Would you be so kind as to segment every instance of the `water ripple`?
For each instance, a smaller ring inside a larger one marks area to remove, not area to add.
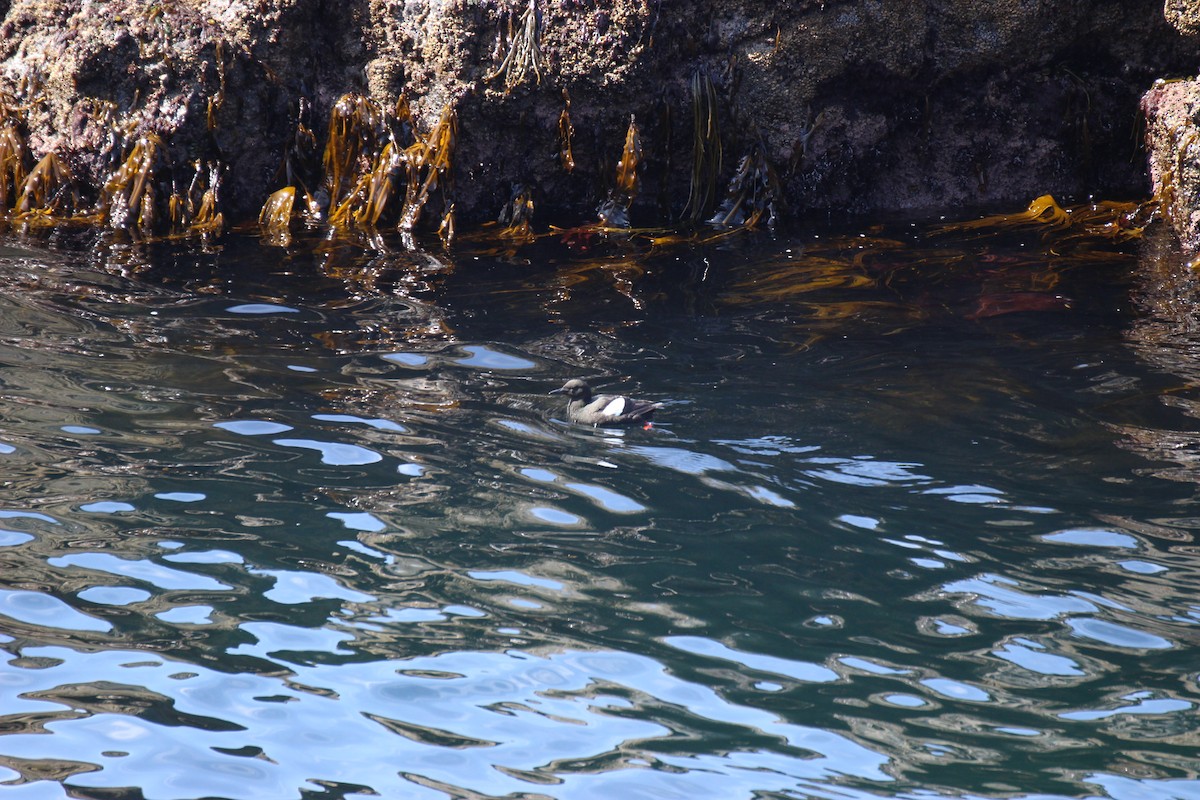
[[[0,521],[0,783],[6,797],[406,797],[699,798],[1174,797],[1195,794],[1194,723],[1200,695],[1190,648],[1200,622],[1195,473],[1195,337],[1163,308],[1135,319],[1125,312],[1133,261],[1118,253],[1096,260],[1045,230],[1014,245],[929,242],[907,227],[886,236],[696,243],[666,256],[639,250],[639,234],[611,238],[566,259],[550,238],[498,254],[466,241],[440,256],[363,251],[334,240],[284,252],[235,236],[221,250],[175,250],[186,276],[156,263],[158,243],[90,242],[77,254],[0,253]],[[561,402],[544,394],[573,374],[666,402],[652,430],[599,431],[563,423]],[[1071,313],[972,315],[995,294],[1037,291],[1036,281],[1073,296]],[[746,301],[750,263],[774,275],[770,295]]]

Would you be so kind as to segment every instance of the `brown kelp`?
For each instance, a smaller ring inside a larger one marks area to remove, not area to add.
[[[439,237],[445,245],[449,245],[456,237],[456,212],[453,202],[446,210],[439,225],[438,232]]]
[[[1036,197],[1023,212],[985,216],[980,219],[951,223],[942,226],[937,230],[944,233],[1017,226],[1035,226],[1058,231],[1071,229],[1083,236],[1104,236],[1119,241],[1140,238],[1156,209],[1155,204],[1126,203],[1106,201],[1065,209],[1049,194]]]
[[[328,198],[328,215],[330,223],[336,225],[349,223],[352,214],[364,211],[363,206],[368,202],[365,193],[376,163],[383,154],[381,149],[389,143],[390,132],[386,126],[383,110],[377,102],[361,94],[347,92],[336,102],[330,113],[328,132],[322,160],[324,171],[323,189]]]
[[[198,160],[186,165],[173,165],[162,136],[149,130],[137,135],[132,118],[122,123],[116,104],[98,101],[84,111],[86,121],[106,133],[98,154],[111,170],[99,187],[88,187],[75,176],[65,158],[55,150],[43,153],[34,166],[28,167],[33,157],[22,134],[28,110],[41,102],[37,82],[25,81],[20,84],[25,97],[19,103],[8,92],[0,92],[0,213],[21,226],[90,225],[102,224],[142,236],[208,234],[222,231],[224,223],[219,196],[223,166],[216,160]],[[192,171],[185,189],[178,188],[178,172]]]
[[[631,115],[620,160],[617,164],[615,185],[598,210],[599,222],[602,227],[625,228],[630,227],[629,209],[638,193],[639,187],[639,171],[642,155],[640,136],[635,117]]]
[[[217,161],[196,160],[192,165],[194,171],[187,189],[181,193],[175,186],[168,201],[168,214],[171,231],[176,234],[187,233],[209,234],[219,232],[224,229],[224,218],[221,212],[219,199],[222,182],[223,166]]]
[[[570,96],[565,86],[562,91],[564,106],[558,121],[558,136],[560,156],[560,161],[565,171],[569,173],[575,169],[575,163],[572,146],[572,141],[574,134],[574,128],[570,118],[571,104]]]
[[[27,147],[15,121],[10,118],[0,121],[0,212],[5,212],[11,209],[24,185],[26,176]]]
[[[699,222],[712,206],[715,200],[722,163],[722,145],[719,126],[717,93],[707,71],[697,70],[693,75],[691,85],[693,120],[693,157],[689,196],[682,217],[693,224]]]
[[[144,233],[152,232],[158,221],[155,199],[157,174],[165,166],[163,141],[156,133],[146,133],[138,138],[121,166],[108,178],[102,190],[100,207],[105,221],[113,228],[124,229],[134,229]]]
[[[541,78],[539,63],[541,57],[540,48],[540,31],[541,17],[536,0],[529,0],[526,8],[514,26],[512,13],[508,15],[507,32],[502,28],[498,45],[498,51],[507,47],[507,51],[500,65],[485,77],[486,81],[502,80],[506,93],[525,82],[531,73],[536,83],[540,84]]]
[[[44,156],[28,175],[23,183],[21,193],[14,210],[18,219],[25,221],[51,221],[76,214],[81,205],[80,196],[71,172],[53,151]]]
[[[766,159],[762,144],[755,144],[740,161],[737,169],[730,181],[725,199],[709,222],[720,227],[741,227],[752,228],[762,222],[771,227],[777,219],[782,194],[778,179],[773,169]]]
[[[291,243],[289,229],[292,217],[296,191],[296,186],[287,186],[271,194],[262,208],[259,218],[259,223],[265,235],[270,243],[285,246]]]
[[[423,136],[414,124],[407,100],[402,94],[389,114],[378,101],[357,93],[346,93],[332,108],[322,159],[322,174],[319,194],[310,195],[304,179],[306,152],[313,149],[313,138],[300,115],[280,172],[290,183],[270,196],[260,212],[259,223],[270,240],[286,244],[286,231],[297,212],[313,223],[326,223],[338,230],[373,231],[387,216],[396,220],[398,228],[407,232],[415,228],[434,191],[442,187],[443,213],[439,232],[444,239],[453,238],[454,221],[453,205],[446,190],[457,133],[457,116],[452,106],[446,105],[432,130]],[[398,212],[393,210],[402,185],[404,194]],[[306,202],[297,210],[296,198],[301,191]],[[411,143],[402,145],[402,137],[411,138]]]
[[[413,132],[415,140],[402,154],[407,180],[405,200],[400,217],[399,228],[412,231],[416,226],[422,211],[434,190],[441,186],[445,187],[450,175],[452,156],[457,139],[458,125],[457,114],[453,106],[446,104],[433,129],[425,136],[420,135],[414,127]],[[447,210],[453,204],[446,202]]]
[[[513,187],[511,199],[502,209],[496,221],[503,227],[500,234],[503,238],[522,241],[531,241],[535,238],[532,229],[532,221],[535,205],[531,190],[523,184],[517,184]]]
[[[317,214],[317,206],[311,189],[318,185],[321,173],[320,158],[321,153],[318,149],[317,138],[309,127],[310,105],[308,99],[301,96],[297,103],[295,119],[276,178],[287,186],[300,189],[306,200],[305,213]]]

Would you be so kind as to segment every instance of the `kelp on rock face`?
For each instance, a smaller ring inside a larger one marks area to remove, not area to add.
[[[635,118],[631,115],[620,160],[617,164],[615,186],[610,192],[608,197],[598,210],[600,225],[604,227],[625,228],[630,227],[629,210],[639,191],[639,169],[642,158],[640,134]]]
[[[74,214],[81,205],[79,194],[70,171],[53,151],[44,156],[25,179],[15,210],[18,219],[56,219]]]
[[[755,145],[740,161],[737,169],[730,181],[725,199],[709,222],[720,227],[741,227],[752,228],[764,221],[769,227],[775,223],[782,194],[778,179],[773,169],[766,159],[761,145]]]
[[[718,105],[716,90],[707,72],[697,71],[692,79],[693,141],[693,162],[688,201],[683,214],[685,220],[695,223],[699,221],[715,201],[718,181],[722,165],[722,146],[717,109]]]
[[[41,102],[36,82],[24,81],[25,97],[19,101],[11,94],[0,89],[0,215],[21,226],[104,225],[141,236],[209,234],[224,230],[219,194],[223,166],[215,160],[197,160],[190,165],[193,171],[185,190],[177,188],[176,173],[163,138],[150,130],[137,135],[132,120],[120,124],[117,106],[107,102],[95,102],[86,119],[109,133],[98,155],[110,164],[111,171],[98,187],[90,187],[78,180],[61,154],[53,150],[42,154],[32,169],[28,165],[34,158],[23,135],[28,110]]]
[[[103,188],[101,203],[107,221],[113,228],[135,228],[143,232],[148,232],[153,229],[157,221],[155,206],[155,175],[163,165],[160,158],[164,145],[160,137],[152,132],[140,137],[119,169],[108,179]]]
[[[318,193],[315,197],[304,187],[296,162],[302,158],[299,148],[311,145],[311,134],[300,118],[281,171],[292,183],[271,195],[260,212],[259,223],[270,239],[281,243],[296,212],[302,213],[312,222],[326,222],[336,230],[372,231],[389,214],[403,182],[405,195],[396,216],[399,230],[413,230],[434,191],[446,184],[457,137],[457,117],[452,106],[446,106],[433,129],[423,137],[414,125],[406,98],[401,96],[390,114],[376,101],[361,94],[349,93],[341,97],[332,109],[322,161],[323,172]],[[453,235],[453,206],[444,190],[443,239]],[[303,209],[295,209],[296,192],[303,191],[307,201]],[[406,135],[413,141],[406,146],[399,141]]]
[[[23,224],[49,222],[78,214],[82,205],[78,188],[70,170],[54,151],[47,153],[30,169],[28,165],[33,157],[20,130],[25,127],[25,116],[31,101],[20,102],[10,94],[4,93],[0,95],[0,215],[10,214],[12,219]]]
[[[525,82],[531,73],[536,83],[541,83],[540,63],[541,58],[540,43],[540,31],[541,17],[536,0],[529,0],[526,9],[521,15],[515,27],[512,23],[512,17],[509,16],[507,30],[507,52],[500,65],[484,79],[489,81],[502,80],[506,93]]]
[[[20,134],[15,123],[7,122],[0,129],[0,211],[10,209],[15,201],[24,183],[26,175],[26,161],[28,157],[24,139]]]

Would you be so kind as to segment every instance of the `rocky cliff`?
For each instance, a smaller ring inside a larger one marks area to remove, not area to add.
[[[492,219],[517,196],[543,219],[592,220],[606,199],[637,225],[724,215],[730,221],[823,209],[946,211],[1026,201],[1033,196],[1142,195],[1150,191],[1138,138],[1138,99],[1154,79],[1179,73],[1195,53],[1194,43],[1167,24],[1160,0],[916,0],[907,3],[882,0],[344,0],[107,0],[0,0],[0,125],[20,138],[24,173],[3,173],[9,214],[19,207],[35,164],[52,152],[79,208],[106,203],[109,223],[123,223],[145,211],[151,223],[176,213],[173,198],[218,204],[228,220],[254,218],[272,191],[295,185],[317,213],[330,214],[357,184],[331,180],[327,138],[342,125],[346,176],[363,175],[361,193],[427,189],[426,225],[452,204],[462,219]],[[385,208],[367,203],[361,217],[389,224],[412,209],[397,202]],[[337,112],[346,94],[358,104],[350,118]]]
[[[1200,80],[1193,78],[1197,65],[1194,60],[1189,66],[1190,77],[1184,79],[1160,80],[1144,95],[1142,106],[1146,121],[1146,142],[1154,194],[1159,202],[1162,213],[1179,238],[1185,250],[1194,253],[1200,250],[1200,121]],[[1166,17],[1195,51],[1200,43],[1200,0],[1167,0]]]

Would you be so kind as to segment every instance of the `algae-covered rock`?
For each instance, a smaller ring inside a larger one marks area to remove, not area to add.
[[[1142,98],[1142,109],[1146,124],[1145,137],[1154,192],[1162,213],[1186,249],[1193,252],[1200,250],[1200,121],[1200,79],[1160,80]],[[1195,46],[1196,35],[1200,33],[1200,0],[1168,0],[1165,7],[1167,19]]]
[[[390,111],[403,93],[413,115],[391,117],[392,136],[402,140],[406,123],[429,132],[451,107],[458,122],[453,158],[436,199],[470,220],[493,218],[521,186],[545,216],[588,220],[613,189],[630,120],[636,118],[641,146],[639,193],[629,210],[634,225],[679,219],[699,173],[719,183],[702,218],[712,215],[748,158],[758,165],[758,201],[778,209],[921,210],[1020,202],[1048,191],[1066,197],[1095,193],[1131,195],[1145,192],[1144,162],[1135,152],[1138,97],[1154,78],[1181,69],[1190,48],[1151,0],[888,2],[880,0],[701,0],[685,3],[637,0],[357,0],[335,4],[312,0],[162,0],[16,0],[0,4],[0,86],[19,110],[31,160],[53,150],[96,199],[139,135],[154,132],[165,144],[160,180],[187,184],[200,162],[222,165],[222,204],[233,219],[252,219],[272,193],[282,188],[300,114],[322,145],[331,108],[346,92],[360,92]],[[723,159],[697,172],[692,89],[699,74],[712,86]],[[567,168],[562,131],[570,129],[571,170]]]

